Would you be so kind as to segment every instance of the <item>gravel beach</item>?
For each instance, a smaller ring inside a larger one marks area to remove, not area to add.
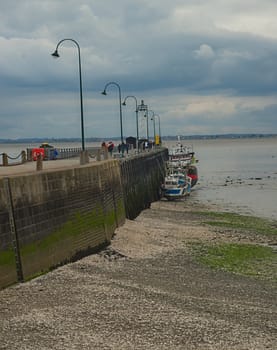
[[[175,202],[160,201],[152,204],[150,209],[145,210],[133,221],[127,220],[125,224],[117,230],[110,246],[98,253],[62,267],[23,284],[19,284],[0,291],[0,349],[14,350],[45,349],[116,349],[120,350],[129,349],[159,350],[168,349],[211,349],[216,350],[249,349],[277,349],[277,307],[276,286],[275,282],[252,278],[212,269],[197,262],[190,250],[190,242],[252,242],[257,240],[261,243],[267,243],[265,238],[254,237],[238,231],[223,228],[219,230],[204,224],[196,211],[208,209],[191,197],[185,201]]]

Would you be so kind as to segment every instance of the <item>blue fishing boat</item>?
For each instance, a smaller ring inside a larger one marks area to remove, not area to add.
[[[180,173],[171,173],[165,177],[165,180],[161,187],[163,197],[169,200],[179,199],[189,195],[191,191],[191,178],[184,174]]]

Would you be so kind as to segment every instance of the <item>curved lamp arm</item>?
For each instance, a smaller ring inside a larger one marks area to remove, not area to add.
[[[124,141],[123,138],[123,133],[122,116],[122,110],[121,93],[121,89],[119,84],[115,82],[111,81],[113,82],[108,82],[105,86],[105,87],[102,93],[103,95],[107,95],[106,91],[108,86],[110,85],[114,85],[117,86],[119,93],[119,102],[120,118],[120,125],[121,139],[121,143],[122,145]],[[122,146],[122,151],[124,151],[123,148]]]
[[[135,114],[136,112],[136,122],[137,136],[137,140],[136,145],[138,153],[139,151],[139,134],[138,117],[138,108],[137,99],[136,97],[132,95],[127,95],[129,96],[126,96],[122,104],[122,105],[126,106],[126,100],[129,98],[133,98],[135,101],[136,109]]]
[[[82,144],[82,148],[83,152],[85,150],[84,133],[84,127],[83,108],[83,102],[82,83],[82,79],[81,62],[80,47],[77,41],[73,39],[69,38],[67,38],[59,41],[54,52],[53,54],[52,52],[52,56],[56,58],[60,57],[59,52],[58,54],[58,49],[61,43],[65,41],[71,41],[76,44],[78,50],[79,70],[79,74],[80,92],[80,97],[81,117],[81,124]]]

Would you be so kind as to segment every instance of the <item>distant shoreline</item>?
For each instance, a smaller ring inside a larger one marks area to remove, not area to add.
[[[242,139],[273,138],[277,138],[277,134],[257,134],[252,133],[248,134],[227,134],[205,135],[179,135],[181,140],[205,140],[212,139],[210,140],[219,139]],[[9,144],[36,143],[47,142],[51,143],[60,142],[78,142],[82,141],[78,138],[19,138],[17,139],[0,139],[0,144]],[[113,141],[119,140],[120,142],[120,137],[98,138],[93,138],[89,137],[91,138],[86,138],[86,142],[98,142],[110,140],[115,140]],[[177,135],[171,136],[162,136],[162,140],[167,141],[173,141],[177,139]]]

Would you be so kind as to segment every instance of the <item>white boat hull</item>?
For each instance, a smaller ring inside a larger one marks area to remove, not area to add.
[[[162,186],[162,193],[163,197],[167,198],[168,200],[179,199],[189,195],[191,190],[191,180],[189,177],[185,176],[182,174],[171,174],[165,178],[165,182]]]

